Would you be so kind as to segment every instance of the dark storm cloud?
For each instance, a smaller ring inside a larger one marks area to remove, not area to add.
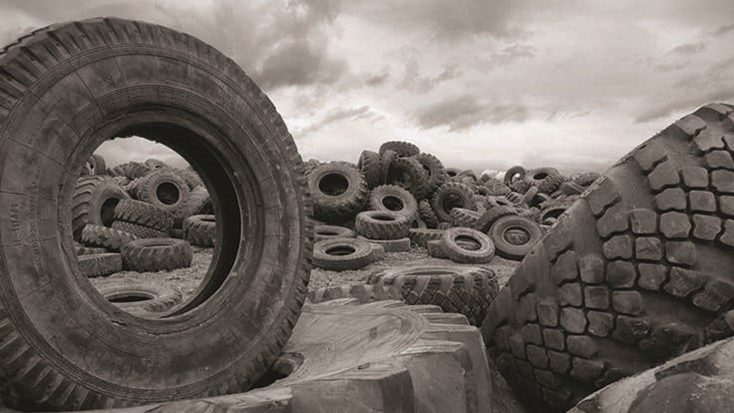
[[[528,107],[516,104],[501,104],[483,101],[473,95],[463,95],[458,97],[441,101],[424,107],[415,112],[414,117],[421,128],[428,129],[444,126],[450,131],[461,131],[485,123],[522,122],[528,118]]]

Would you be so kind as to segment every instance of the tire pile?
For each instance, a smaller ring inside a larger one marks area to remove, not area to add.
[[[129,162],[110,169],[106,167],[104,157],[94,154],[84,167],[74,192],[72,203],[72,228],[80,270],[88,277],[107,276],[123,270],[142,272],[153,272],[190,267],[193,255],[192,245],[208,248],[213,247],[216,239],[216,224],[209,196],[199,176],[193,170],[173,168],[158,160],[150,159],[143,163]]]
[[[508,259],[521,260],[541,237],[544,229],[556,222],[560,216],[600,175],[596,173],[577,174],[567,177],[554,168],[526,169],[518,165],[508,170],[503,181],[483,174],[479,179],[473,171],[445,167],[437,157],[423,152],[414,144],[401,141],[389,141],[380,146],[378,152],[366,150],[361,153],[357,164],[338,161],[323,163],[313,159],[306,162],[306,170],[314,204],[316,244],[314,248],[314,265],[322,269],[341,271],[361,268],[384,257],[385,252],[410,251],[411,243],[426,248],[431,256],[468,264],[487,264],[496,254]]]

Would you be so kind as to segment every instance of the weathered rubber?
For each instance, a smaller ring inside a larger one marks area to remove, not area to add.
[[[450,213],[451,223],[454,227],[459,227],[474,228],[482,214],[478,212],[462,208],[453,208]]]
[[[157,230],[144,226],[123,221],[113,221],[111,228],[133,235],[140,239],[153,238],[165,238],[169,237],[170,233]]]
[[[390,211],[405,215],[409,222],[413,222],[419,216],[418,203],[413,195],[404,188],[394,185],[381,185],[371,190],[368,200],[367,208],[371,210],[380,211]]]
[[[171,213],[155,205],[141,201],[126,199],[117,204],[114,213],[114,217],[115,221],[123,221],[147,227],[163,232],[169,232],[173,227],[174,220]]]
[[[379,149],[379,154],[384,155],[386,151],[390,150],[395,152],[401,157],[409,157],[419,155],[420,151],[419,147],[412,143],[403,141],[389,141],[382,144]]]
[[[474,192],[469,186],[456,182],[447,182],[438,189],[433,196],[431,202],[431,206],[439,220],[446,222],[450,222],[450,213],[452,208],[463,208],[471,210],[476,210],[476,204],[474,198]]]
[[[478,219],[474,228],[483,233],[488,233],[492,225],[499,219],[506,216],[518,215],[515,209],[511,207],[503,206],[498,206],[489,209]]]
[[[354,238],[358,235],[351,229],[339,226],[325,225],[316,225],[314,231],[314,238],[315,242],[321,241],[326,239],[337,238]]]
[[[357,215],[355,223],[355,229],[358,234],[370,239],[379,240],[387,240],[404,238],[409,235],[411,221],[404,215],[388,210],[383,211],[367,211],[361,212]]]
[[[391,163],[386,179],[386,183],[400,186],[408,191],[418,200],[425,199],[428,194],[428,173],[420,162],[414,158],[398,158]]]
[[[100,253],[98,254],[91,254],[83,255],[78,257],[79,268],[82,275],[88,278],[91,278],[107,276],[122,271],[123,267],[120,253]]]
[[[151,282],[131,282],[124,279],[107,282],[98,287],[99,293],[114,305],[124,311],[140,316],[154,316],[158,313],[167,312],[182,301],[182,295],[171,288]],[[131,296],[135,297],[148,298],[142,301],[124,302],[112,302],[112,301]]]
[[[441,161],[434,155],[426,153],[421,153],[414,158],[419,161],[428,175],[427,182],[427,195],[430,196],[449,179],[449,177]]]
[[[217,237],[216,220],[215,215],[193,215],[184,220],[183,225],[184,237],[192,243],[190,244],[202,247],[211,248],[215,246]]]
[[[533,246],[539,241],[542,236],[542,232],[538,224],[526,218],[518,216],[506,216],[498,219],[492,224],[488,233],[494,243],[497,255],[506,258],[516,260],[521,260],[531,251]]]
[[[317,167],[308,177],[310,191],[314,201],[314,210],[315,218],[334,225],[351,218],[363,209],[367,201],[368,187],[363,175],[359,170],[342,162],[332,162]],[[323,191],[324,182],[338,178],[339,182],[345,182],[344,192],[334,195]]]
[[[362,268],[372,263],[376,260],[375,247],[367,241],[349,238],[335,238],[317,242],[314,246],[313,261],[314,266],[325,270],[338,271],[354,270]]]
[[[440,240],[443,236],[446,230],[430,229],[410,229],[409,236],[413,243],[427,249],[427,242],[434,240]]]
[[[491,262],[495,255],[495,249],[493,241],[485,234],[474,229],[468,228],[459,227],[448,229],[442,239],[442,247],[447,257],[456,263],[475,264],[481,264]],[[478,244],[478,248],[474,250],[459,242],[463,238],[467,238]]]
[[[177,269],[190,267],[192,262],[193,254],[190,244],[186,241],[172,238],[151,238],[147,239],[141,239],[129,242],[121,248],[121,252],[124,269],[139,272],[146,272],[169,271]]]
[[[83,227],[88,224],[110,226],[113,220],[116,207],[122,200],[129,199],[129,195],[125,193],[123,189],[112,180],[101,176],[92,176],[79,179],[74,191],[72,209],[72,227],[75,240],[80,240]]]
[[[419,214],[421,219],[425,222],[426,226],[430,229],[434,229],[438,226],[439,222],[438,218],[433,210],[432,206],[428,200],[421,200],[419,203]]]
[[[82,242],[87,246],[105,248],[110,251],[120,251],[121,247],[129,242],[138,239],[135,235],[107,227],[96,225],[86,225],[82,232]]]
[[[503,374],[514,387],[531,399],[564,409],[574,405],[580,398],[609,383],[641,371],[713,340],[731,336],[731,330],[718,320],[720,315],[730,309],[734,298],[734,219],[734,162],[731,155],[734,150],[734,109],[731,105],[711,104],[681,119],[635,149],[619,161],[598,180],[565,212],[525,259],[493,304],[482,330],[491,352]]]
[[[410,251],[411,243],[411,239],[407,237],[398,239],[389,239],[385,240],[375,239],[370,239],[360,236],[356,238],[362,240],[381,246],[386,253],[401,252],[405,252]]]
[[[362,173],[369,189],[375,188],[383,183],[382,160],[379,153],[365,150],[361,154],[357,164],[357,167]]]
[[[189,191],[189,187],[183,179],[173,170],[163,168],[156,170],[148,175],[138,183],[135,189],[136,196],[139,200],[156,206],[163,210],[173,214],[184,202],[188,195]],[[161,193],[164,187],[173,195],[174,199],[168,199]]]
[[[388,290],[392,289],[397,292],[404,302],[409,305],[424,304],[436,304],[446,312],[459,313],[465,315],[472,325],[481,325],[491,303],[497,294],[499,289],[494,271],[480,267],[466,266],[462,267],[441,265],[406,265],[378,270],[369,276],[367,283],[373,285],[375,289]]]
[[[0,223],[0,343],[0,380],[4,392],[23,396],[23,409],[40,411],[106,408],[240,392],[253,385],[277,358],[299,316],[308,284],[312,236],[310,202],[299,155],[285,125],[270,101],[232,60],[191,36],[156,25],[112,18],[60,24],[35,30],[0,51],[0,176],[0,210],[7,211]],[[162,321],[140,319],[114,309],[80,276],[72,242],[71,213],[73,191],[82,165],[105,139],[132,135],[152,137],[174,149],[205,173],[220,202],[214,207],[225,222],[222,236],[231,241],[221,248],[209,275],[179,316]]]

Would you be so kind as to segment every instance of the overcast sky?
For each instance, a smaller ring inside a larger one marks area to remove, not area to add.
[[[442,159],[447,166],[502,169],[515,164],[559,167],[567,171],[603,168],[680,116],[709,101],[734,102],[734,0],[340,0],[244,1],[169,0],[147,1],[75,0],[56,1],[4,0],[0,6],[0,39],[3,43],[31,29],[54,22],[98,16],[119,16],[164,24],[195,35],[235,59],[267,93],[285,119],[304,158],[356,161],[362,149],[376,149],[382,141],[397,139],[411,141]],[[105,151],[115,164],[120,151]]]

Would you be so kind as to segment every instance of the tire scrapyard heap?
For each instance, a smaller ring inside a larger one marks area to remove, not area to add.
[[[648,412],[664,405],[671,411],[727,411],[734,402],[734,338],[734,105],[707,104],[641,144],[602,175],[593,173],[565,176],[553,168],[510,168],[502,179],[451,168],[410,142],[392,141],[361,153],[357,163],[302,161],[287,127],[271,102],[233,61],[194,37],[158,25],[113,18],[100,18],[39,28],[0,51],[0,305],[0,404],[24,411],[66,411],[125,408],[125,412],[231,411],[252,412],[497,412],[501,411]],[[185,298],[166,287],[110,283],[96,290],[90,279],[122,272],[174,271],[191,266],[196,249],[211,249],[212,260],[198,288]],[[136,136],[159,142],[179,153],[192,167],[176,168],[154,159],[108,167],[95,150],[106,140]],[[326,272],[358,270],[412,248],[442,260],[428,264],[378,267],[360,284],[308,290],[312,265]],[[506,285],[500,285],[491,266],[496,255],[519,263]],[[523,400],[509,410],[511,394],[502,378]]]

